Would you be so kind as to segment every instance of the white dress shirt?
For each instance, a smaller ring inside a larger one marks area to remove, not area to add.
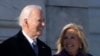
[[[32,38],[30,37],[23,31],[22,32],[23,34],[30,44],[33,49],[33,47],[32,43],[35,45],[37,41],[36,39],[32,40],[34,39],[30,39]]]

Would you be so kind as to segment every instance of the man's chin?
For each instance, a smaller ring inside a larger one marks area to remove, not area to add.
[[[39,32],[38,31],[37,36],[41,36],[43,34]]]

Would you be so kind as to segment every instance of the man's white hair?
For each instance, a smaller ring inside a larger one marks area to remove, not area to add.
[[[42,10],[42,7],[37,5],[29,5],[25,6],[22,10],[20,15],[18,19],[20,21],[18,22],[21,27],[22,25],[23,18],[24,19],[28,19],[29,16],[32,10],[33,9],[37,9]]]

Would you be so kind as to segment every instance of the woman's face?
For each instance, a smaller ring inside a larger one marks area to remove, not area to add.
[[[67,31],[66,29],[64,40],[63,42],[64,48],[68,53],[72,55],[76,55],[77,52],[79,48],[80,44],[80,43],[77,33],[74,29],[68,29]]]

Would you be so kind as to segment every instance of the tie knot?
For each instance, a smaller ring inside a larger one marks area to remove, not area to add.
[[[36,39],[35,41],[34,39],[32,44],[36,45],[37,43]]]

